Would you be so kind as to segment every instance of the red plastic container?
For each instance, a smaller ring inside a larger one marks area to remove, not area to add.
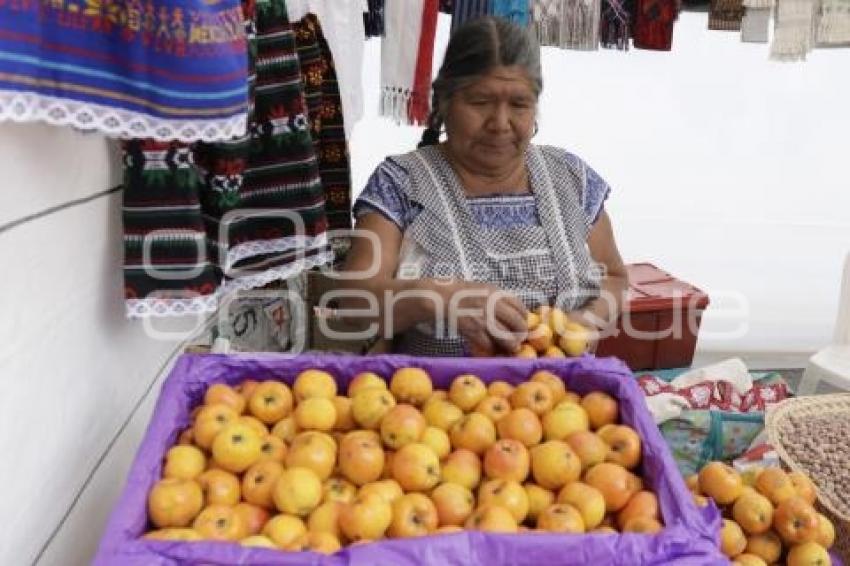
[[[629,290],[627,300],[620,317],[615,335],[603,339],[598,346],[596,356],[614,356],[623,360],[633,371],[672,368],[690,366],[694,355],[702,313],[709,304],[709,296],[692,285],[678,279],[649,263],[627,265],[629,280]]]

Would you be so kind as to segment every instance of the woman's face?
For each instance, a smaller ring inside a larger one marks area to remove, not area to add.
[[[536,114],[537,99],[527,74],[522,68],[514,66],[500,66],[453,95],[449,103],[445,119],[448,146],[453,156],[461,160],[465,166],[485,171],[499,170],[516,163],[516,158],[522,158],[532,136]]]

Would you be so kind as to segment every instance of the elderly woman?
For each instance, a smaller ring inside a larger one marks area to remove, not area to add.
[[[487,355],[514,353],[527,333],[527,310],[543,304],[560,306],[574,320],[596,332],[616,320],[626,283],[625,271],[603,203],[610,189],[605,182],[579,158],[560,148],[530,144],[536,132],[537,102],[542,89],[540,47],[528,31],[500,19],[486,17],[473,21],[453,32],[438,76],[433,84],[433,110],[419,150],[388,158],[378,166],[353,208],[359,230],[376,237],[355,237],[346,262],[346,271],[353,272],[347,286],[374,298],[384,336],[393,336],[394,351],[417,355]]]

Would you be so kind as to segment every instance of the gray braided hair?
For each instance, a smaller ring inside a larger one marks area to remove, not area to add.
[[[449,102],[454,94],[497,66],[517,66],[525,69],[531,82],[535,95],[539,97],[543,86],[539,43],[534,35],[527,29],[501,18],[486,16],[468,22],[456,29],[450,38],[440,70],[432,85],[432,109],[428,119],[428,126],[423,134],[419,147],[437,144]]]

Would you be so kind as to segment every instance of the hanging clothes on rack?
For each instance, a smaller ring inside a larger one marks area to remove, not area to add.
[[[678,0],[637,0],[633,30],[633,44],[635,48],[648,50],[671,51],[674,25],[678,15]]]
[[[633,7],[633,3],[625,0],[602,0],[601,4],[600,27],[600,43],[602,47],[607,48],[623,50],[628,50],[632,31],[631,28],[632,16],[630,12],[630,7]]]
[[[742,0],[711,0],[708,22],[708,29],[720,31],[739,31],[741,28],[741,22],[744,15],[744,8]]]
[[[167,0],[148,0],[144,3],[28,1],[0,3],[0,121],[32,122],[39,121],[55,125],[66,125],[119,137],[148,137],[161,140],[204,141],[222,140],[245,133],[248,105],[246,44],[239,0],[224,0],[214,3],[192,0],[176,4]]]
[[[342,107],[333,57],[323,35],[320,23],[315,15],[309,14],[294,25],[299,61],[305,89],[305,95],[315,150],[319,164],[319,171],[325,198],[325,208],[329,230],[350,230],[352,226],[351,215],[351,187],[349,154],[343,126]]]
[[[430,113],[432,73],[432,67],[438,17],[438,0],[426,0],[423,8],[420,40],[415,69],[413,91],[408,112],[408,122],[417,125],[426,124]]]
[[[818,46],[827,46],[846,45],[850,44],[850,0],[821,0],[818,18],[817,33],[816,38]]]
[[[215,144],[186,144],[137,139],[125,143],[124,233],[125,251],[124,275],[127,312],[130,317],[178,315],[214,311],[223,295],[285,279],[333,259],[327,246],[324,198],[308,120],[294,35],[287,19],[286,6],[282,0],[272,0],[255,6],[252,1],[245,4],[251,80],[248,85],[253,105],[246,135]]]
[[[769,30],[770,18],[773,6],[773,0],[744,0],[743,4],[745,12],[741,22],[741,38],[742,42],[751,43],[767,43],[769,38]]]
[[[533,0],[532,16],[536,32],[541,45],[545,45],[577,50],[596,50],[599,46],[600,21],[601,17],[601,0]]]
[[[367,0],[367,10],[363,12],[365,32],[367,37],[379,37],[384,35],[384,0]]]
[[[453,0],[452,5],[452,21],[451,30],[453,31],[466,22],[486,15],[492,14],[492,3],[496,0]]]
[[[366,0],[286,0],[290,21],[297,22],[312,12],[317,17],[333,58],[341,96],[346,139],[350,139],[354,125],[364,116],[364,102],[362,77],[366,34],[363,15]]]
[[[438,0],[387,0],[385,7],[385,35],[381,47],[381,86],[379,114],[391,118],[398,124],[421,124],[426,122],[430,104],[431,65],[436,31]]]
[[[529,21],[529,0],[491,0],[491,14],[505,19],[523,27],[527,26]]]
[[[776,5],[775,16],[774,34],[770,49],[770,55],[771,59],[790,62],[799,61],[804,61],[808,53],[814,48],[815,40],[815,0],[778,0]]]

